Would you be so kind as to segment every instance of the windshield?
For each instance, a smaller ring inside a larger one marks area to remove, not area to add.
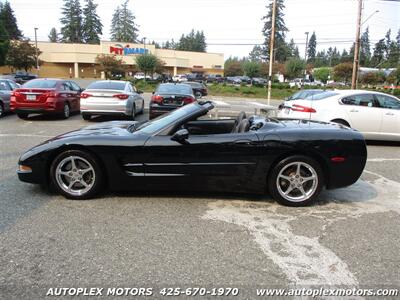
[[[171,112],[161,116],[140,126],[137,130],[142,133],[150,134],[155,133],[168,126],[169,125],[174,123],[185,117],[190,115],[199,110],[199,104],[193,103],[184,106]]]
[[[162,84],[157,88],[156,93],[161,94],[184,94],[188,95],[192,94],[192,90],[190,86],[185,84]]]
[[[86,88],[89,89],[110,90],[125,90],[125,82],[106,81],[99,81],[92,83]]]
[[[57,84],[58,81],[56,80],[33,80],[29,81],[22,86],[24,88],[55,88]]]
[[[323,92],[315,95],[311,95],[305,98],[307,100],[319,100],[327,98],[338,95],[339,93],[331,91],[327,91],[329,92]]]

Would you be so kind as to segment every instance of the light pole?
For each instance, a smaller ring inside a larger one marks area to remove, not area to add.
[[[360,38],[361,19],[362,13],[363,0],[358,0],[358,14],[356,26],[356,31],[355,46],[353,64],[352,76],[352,80],[351,89],[355,89],[356,87],[356,83],[358,75],[359,58]]]
[[[308,40],[309,32],[305,32],[306,37],[305,50],[305,63],[304,78],[306,78],[307,68],[307,56],[308,44]]]
[[[146,49],[146,39],[148,38],[144,37],[142,38],[144,49]]]
[[[270,46],[269,65],[269,73],[268,88],[267,97],[268,105],[270,105],[271,92],[272,86],[272,68],[274,53],[274,49],[275,29],[276,9],[276,0],[273,0],[272,11],[272,19],[271,21],[272,25],[270,39]]]
[[[35,34],[35,44],[36,50],[35,48],[36,56],[36,67],[38,73],[39,71],[39,67],[38,52],[38,47],[37,36],[37,32],[38,28],[36,27],[34,28]]]

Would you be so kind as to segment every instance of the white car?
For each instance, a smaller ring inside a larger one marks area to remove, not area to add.
[[[180,74],[173,76],[172,79],[174,82],[184,82],[188,81],[187,76],[183,74]]]
[[[338,123],[356,129],[362,133],[366,139],[375,140],[383,140],[400,141],[400,99],[383,93],[360,90],[347,90],[339,91],[334,91],[328,91],[302,99],[297,100],[285,101],[278,113],[278,118],[303,119],[308,119],[312,120]]]
[[[133,77],[134,77],[134,79],[138,80],[142,80],[146,78],[147,79],[151,79],[151,76],[150,75],[146,75],[145,77],[145,74],[141,72],[136,73]]]

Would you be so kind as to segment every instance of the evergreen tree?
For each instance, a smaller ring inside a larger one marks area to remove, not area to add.
[[[8,34],[6,31],[2,22],[0,22],[0,66],[1,66],[5,65],[5,61],[9,46],[9,41]]]
[[[63,25],[61,29],[62,41],[70,43],[80,43],[83,41],[82,36],[82,12],[79,0],[64,0],[64,5],[62,9],[62,17],[60,20],[61,24]]]
[[[391,29],[389,29],[386,34],[385,37],[385,58],[387,59],[389,56],[389,51],[391,43]]]
[[[341,56],[340,63],[349,62],[353,61],[352,60],[352,56],[351,58],[350,55],[347,51],[346,49],[343,49]]]
[[[276,0],[275,37],[274,48],[276,48],[275,59],[280,62],[284,62],[288,56],[288,49],[285,40],[286,33],[288,30],[285,24],[284,20],[284,16],[283,9],[285,8],[284,4],[284,0]],[[264,53],[268,60],[269,59],[270,47],[270,43],[272,27],[272,15],[273,5],[271,2],[267,7],[268,11],[267,15],[262,18],[262,20],[265,20],[264,26],[262,32],[265,38],[264,46],[265,44]]]
[[[316,50],[317,44],[316,35],[314,31],[310,38],[308,45],[307,54],[307,61],[310,62],[314,62],[315,60],[316,54]]]
[[[132,11],[128,7],[129,0],[125,0],[125,1],[121,7],[117,7],[114,12],[111,25],[111,39],[114,41],[133,43],[137,41],[138,37],[138,29],[135,23],[135,17]]]
[[[252,50],[249,54],[249,60],[255,62],[261,62],[263,59],[263,50],[261,46],[257,45],[255,45]]]
[[[372,58],[371,59],[371,67],[376,67],[380,65],[383,61],[385,59],[385,55],[386,47],[385,39],[380,39],[375,45]]]
[[[300,58],[298,46],[295,43],[293,39],[291,39],[288,45],[287,45],[289,53],[289,57],[291,57]]]
[[[193,28],[190,33],[186,35],[182,34],[182,35],[178,43],[175,47],[175,49],[183,51],[185,51],[206,52],[206,40],[203,31],[197,31],[195,32]]]
[[[18,27],[16,18],[9,2],[7,0],[1,7],[0,18],[0,22],[4,25],[4,29],[7,34],[8,39],[15,40],[19,40],[22,38],[22,34]]]
[[[99,6],[92,1],[94,0],[86,0],[86,4],[83,10],[83,16],[84,16],[82,29],[83,33],[83,38],[84,42],[91,44],[96,44],[100,43],[100,35],[102,34],[102,30],[103,26],[99,17],[96,12],[97,6]]]
[[[58,33],[57,32],[56,28],[53,27],[50,32],[48,36],[50,42],[51,42],[55,43],[59,41]]]
[[[369,33],[369,28],[367,27],[365,31],[362,35],[360,41],[361,41],[360,50],[360,54],[359,61],[361,66],[368,66],[370,62],[371,56],[370,46]]]

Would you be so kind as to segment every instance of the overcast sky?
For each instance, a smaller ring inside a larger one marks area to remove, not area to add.
[[[247,56],[255,44],[264,42],[261,32],[263,25],[262,17],[267,13],[266,6],[271,0],[131,0],[129,5],[136,17],[136,21],[139,26],[139,35],[160,43],[172,38],[178,40],[182,33],[187,33],[193,28],[197,30],[204,30],[208,44],[208,52],[225,53],[225,59],[231,56]],[[287,39],[293,38],[299,47],[301,55],[304,56],[305,31],[316,32],[318,45],[318,50],[333,46],[337,46],[340,50],[350,47],[355,37],[355,28],[357,12],[357,0],[285,0],[285,21],[288,28]],[[62,0],[9,0],[16,14],[19,26],[25,36],[34,39],[34,27],[38,27],[38,39],[42,41],[48,40],[48,33],[52,27],[60,28],[59,20],[61,15]],[[400,1],[365,0],[363,14],[364,20],[375,11],[380,10],[363,25],[363,29],[369,26],[371,43],[374,43],[385,35],[388,29],[392,29],[392,38],[395,38],[400,27]],[[124,0],[94,0],[98,5],[97,13],[101,18],[104,26],[102,40],[109,40],[109,31],[113,10]],[[249,45],[216,45],[218,44],[251,44]],[[82,6],[85,0],[81,0]]]

